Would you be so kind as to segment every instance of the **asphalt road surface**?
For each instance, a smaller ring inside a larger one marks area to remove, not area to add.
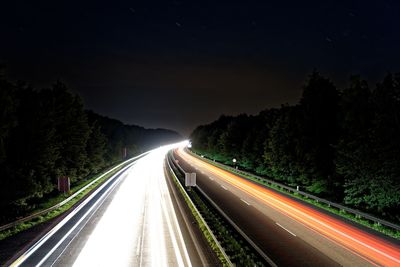
[[[262,251],[278,266],[400,266],[400,246],[361,230],[343,221],[318,211],[264,187],[257,185],[205,162],[189,154],[181,148],[176,151],[175,156],[182,168],[187,172],[197,172],[197,184]]]
[[[204,258],[193,243],[192,237],[187,235],[187,229],[183,229],[186,224],[182,222],[182,215],[177,216],[173,201],[164,174],[164,168],[163,164],[166,153],[170,147],[162,147],[151,152],[133,163],[110,179],[73,211],[14,262],[12,266],[199,266],[204,264]]]

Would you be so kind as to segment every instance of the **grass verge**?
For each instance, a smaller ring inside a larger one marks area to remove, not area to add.
[[[214,235],[225,251],[232,263],[237,266],[267,266],[264,260],[253,248],[234,228],[207,200],[195,187],[191,190],[186,192],[204,219]],[[183,185],[184,179],[183,174],[175,168],[174,171],[179,183]]]
[[[193,205],[188,196],[185,192],[180,185],[180,183],[174,173],[173,173],[169,170],[168,169],[169,174],[173,177],[173,181],[182,195],[191,212],[197,223],[201,231],[212,249],[216,254],[219,260],[223,266],[230,266],[223,253],[220,249],[216,242],[214,240],[211,234]]]
[[[55,210],[51,211],[45,215],[39,216],[29,221],[23,222],[8,229],[4,230],[0,232],[0,240],[2,240],[33,227],[41,223],[45,222],[54,218],[60,215],[68,210],[72,207],[84,197],[120,170],[130,163],[130,162],[125,163],[127,164],[123,164],[98,180],[62,206]],[[68,195],[60,195],[50,199],[45,203],[41,204],[39,209],[35,210],[35,212],[51,207],[64,200],[71,195],[78,191],[85,186],[96,179],[106,171],[101,173],[72,188]],[[108,169],[112,169],[112,167]]]

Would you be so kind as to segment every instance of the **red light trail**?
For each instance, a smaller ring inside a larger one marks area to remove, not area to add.
[[[263,203],[283,213],[326,237],[356,254],[368,260],[375,265],[392,266],[400,266],[400,248],[397,246],[366,232],[363,231],[330,216],[317,211],[280,194],[230,173],[194,157],[180,150],[178,152],[180,156],[189,162],[193,162],[216,175],[226,182],[257,199]]]

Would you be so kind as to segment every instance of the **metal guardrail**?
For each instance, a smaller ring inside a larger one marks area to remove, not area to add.
[[[272,261],[272,259],[265,254],[240,228],[240,227],[236,225],[222,209],[204,192],[200,187],[196,186],[199,191],[211,204],[231,225],[250,245],[251,246],[256,250],[259,254],[270,266],[274,267],[278,266]],[[176,162],[175,158],[171,152],[171,156],[174,162],[175,162],[174,166],[176,166],[181,172],[185,173],[184,169],[177,163]]]
[[[287,190],[289,192],[298,194],[310,199],[312,199],[318,202],[323,203],[327,205],[354,215],[359,218],[363,218],[373,222],[378,225],[382,225],[393,229],[399,231],[400,231],[400,226],[395,224],[378,218],[366,213],[347,207],[337,203],[326,200],[305,192],[282,184],[254,174],[241,170],[239,170],[228,165],[218,162],[213,161],[203,157],[201,157],[195,153],[189,150],[184,149],[196,157],[202,160],[207,161],[212,164],[221,166],[235,173],[239,174],[243,178],[250,180],[243,175],[251,176],[257,179],[260,179],[272,186]],[[258,184],[267,188],[269,188],[262,184]]]
[[[4,225],[0,226],[0,231],[3,231],[13,227],[24,222],[26,222],[34,219],[40,216],[44,215],[61,207],[73,199],[93,184],[106,175],[125,164],[127,164],[144,156],[150,152],[145,152],[145,153],[127,160],[114,167],[101,175],[95,179],[85,186],[80,189],[76,192],[64,200],[57,204],[51,207],[33,214],[17,220]]]
[[[225,259],[230,266],[234,266],[233,265],[225,251],[219,242],[206,222],[197,208],[194,204],[179,180],[173,170],[171,166],[172,163],[176,168],[177,168],[184,173],[185,173],[183,169],[175,162],[175,158],[173,162],[170,162],[168,154],[167,156],[167,163],[170,171],[173,175],[182,190],[181,190],[189,201],[191,206],[192,206],[196,213],[199,217],[201,221],[205,226],[207,230],[210,234],[213,240],[223,255]]]
[[[169,154],[173,161],[173,165],[177,168],[184,174],[186,173],[184,169],[178,164],[173,154],[174,153],[169,153]]]

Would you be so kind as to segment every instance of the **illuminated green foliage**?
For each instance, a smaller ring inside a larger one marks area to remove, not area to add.
[[[314,70],[303,89],[303,94],[299,103],[293,106],[283,105],[278,109],[268,109],[255,116],[241,115],[237,117],[222,116],[213,123],[196,128],[191,135],[193,149],[197,152],[222,163],[233,165],[232,159],[236,158],[238,167],[292,186],[299,186],[304,190],[323,197],[346,204],[393,221],[400,221],[399,206],[400,196],[400,75],[388,75],[371,92],[366,82],[355,76],[351,78],[349,87],[339,92],[330,81]]]
[[[37,90],[23,83],[13,83],[7,80],[4,76],[0,76],[0,211],[0,225],[26,215],[50,199],[59,194],[56,188],[57,184],[57,178],[64,175],[70,177],[73,187],[107,167],[165,142],[177,141],[180,137],[177,133],[163,129],[149,130],[136,126],[126,125],[119,121],[107,118],[85,110],[82,99],[77,95],[71,92],[63,82],[57,82],[47,89]]]

